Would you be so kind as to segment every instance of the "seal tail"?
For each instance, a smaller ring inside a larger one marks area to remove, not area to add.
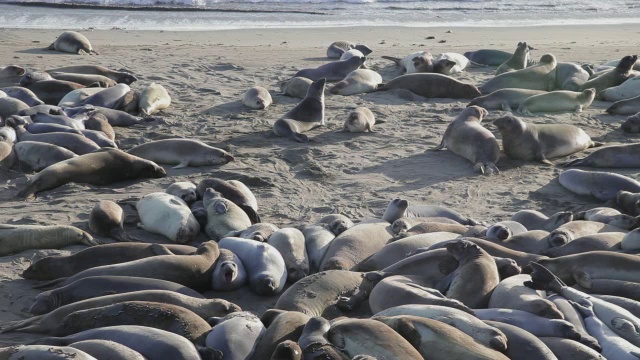
[[[549,270],[547,268],[536,262],[531,262],[528,266],[532,269],[531,276],[533,281],[528,281],[524,282],[524,285],[530,288],[538,290],[550,290],[555,292],[559,294],[562,288],[566,287],[566,284]]]
[[[397,65],[400,65],[400,63],[402,59],[397,57],[385,56],[381,56],[381,58],[392,61]]]
[[[64,277],[60,278],[53,280],[40,284],[33,286],[34,289],[44,289],[53,288],[54,286],[63,282],[67,279],[67,277]]]
[[[0,333],[15,332],[38,332],[33,330],[39,329],[39,321],[42,317],[42,315],[38,315],[25,320],[17,321],[10,325],[0,330]]]

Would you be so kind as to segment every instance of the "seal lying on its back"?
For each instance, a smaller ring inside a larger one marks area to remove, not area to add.
[[[83,35],[77,32],[73,31],[65,31],[57,37],[57,39],[46,49],[50,50],[54,50],[64,52],[79,54],[92,54],[99,55],[92,47],[88,39]]]
[[[419,51],[410,54],[404,58],[400,58],[387,56],[382,56],[383,59],[394,61],[397,65],[401,67],[403,74],[420,73],[429,73],[433,72],[433,56],[429,53],[425,51]]]
[[[290,138],[299,142],[308,142],[308,137],[301,133],[325,125],[324,116],[324,88],[326,83],[326,79],[321,79],[314,82],[309,86],[306,97],[292,109],[285,114],[273,124],[273,131],[276,135]]]
[[[106,185],[121,181],[139,178],[159,178],[167,176],[165,170],[154,163],[125,153],[120,150],[108,148],[100,150],[84,155],[66,160],[50,166],[29,180],[26,187],[18,193],[19,197],[27,199],[35,198],[37,192],[54,189],[70,182],[88,183],[95,185]]]
[[[482,95],[475,85],[463,83],[446,75],[436,74],[415,73],[400,76],[386,83],[380,84],[377,89],[379,91],[398,89],[405,89],[417,95],[429,98],[464,98],[471,99]]]
[[[499,170],[495,164],[499,160],[500,154],[500,148],[495,137],[491,132],[480,125],[482,118],[489,114],[486,110],[477,106],[472,106],[467,108],[454,119],[449,125],[446,130],[440,145],[431,150],[440,150],[446,148],[456,154],[472,162],[475,170],[486,175],[499,174]]]
[[[329,90],[333,94],[346,95],[350,95],[370,92],[375,90],[378,85],[382,83],[382,78],[376,71],[365,69],[357,69],[348,74],[345,79],[339,82]]]

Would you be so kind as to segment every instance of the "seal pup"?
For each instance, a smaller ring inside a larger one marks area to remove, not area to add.
[[[360,68],[367,58],[353,57],[347,60],[340,60],[328,63],[315,68],[311,68],[303,69],[297,72],[293,77],[303,77],[315,81],[322,79],[326,79],[327,82],[333,82],[342,80],[351,72]]]
[[[18,345],[10,346],[0,349],[0,358],[11,360],[30,360],[59,360],[70,359],[70,358],[78,360],[99,360],[86,352],[69,346],[34,345]]]
[[[551,164],[548,159],[566,156],[586,149],[592,147],[601,146],[602,143],[595,142],[581,129],[573,125],[559,124],[533,124],[527,123],[513,116],[505,116],[494,121],[493,124],[496,125],[502,136],[503,149],[509,158],[528,161],[537,161],[548,164]]]
[[[442,74],[446,75],[450,75],[460,73],[464,71],[470,64],[470,62],[464,55],[456,53],[443,53],[435,57],[433,61],[433,72]]]
[[[330,89],[330,93],[344,96],[371,92],[375,90],[378,85],[382,83],[382,77],[375,71],[367,69],[357,69],[348,74],[343,80],[339,82]]]
[[[161,192],[154,192],[146,195],[135,204],[136,208],[140,217],[141,222],[138,226],[143,229],[150,232],[163,235],[170,240],[177,243],[184,244],[194,240],[200,231],[200,225],[193,215],[186,202],[179,198],[173,195]]]
[[[182,199],[187,205],[191,206],[194,202],[198,200],[198,195],[196,191],[196,186],[193,182],[189,181],[182,182],[176,182],[170,185],[165,192],[172,195],[176,196]]]
[[[72,226],[53,225],[49,226],[31,225],[16,225],[0,224],[0,256],[8,255],[20,252],[28,249],[59,248],[74,244],[83,244],[89,246],[94,246],[99,244],[91,235],[84,231]]]
[[[109,200],[100,200],[93,208],[89,215],[89,228],[98,235],[110,237],[118,241],[140,241],[133,238],[126,233],[123,228],[123,225],[125,218],[124,212],[120,206],[114,202]]]
[[[272,99],[270,93],[263,87],[256,86],[247,90],[244,94],[242,100],[243,105],[253,109],[257,109],[262,110],[266,109],[272,103]]]
[[[556,68],[557,62],[555,57],[551,54],[546,54],[541,57],[540,62],[536,65],[519,70],[514,71],[501,74],[491,79],[478,88],[482,94],[488,94],[497,90],[508,88],[519,88],[535,90],[550,91],[554,89],[556,77]]]
[[[141,114],[145,116],[149,116],[161,110],[168,108],[171,103],[171,98],[166,89],[161,85],[154,83],[152,83],[142,90],[139,96],[139,100],[138,109]]]
[[[357,44],[347,41],[334,41],[327,49],[327,57],[333,59],[338,59],[347,51],[351,49],[356,49],[363,53],[366,56],[373,52],[370,48],[365,45],[361,44]]]
[[[13,145],[17,142],[17,135],[15,131],[12,127],[8,126],[7,127],[5,123],[5,126],[1,126],[0,129],[0,141],[8,144]]]
[[[633,179],[619,174],[607,172],[585,171],[577,169],[564,170],[565,171],[558,176],[558,180],[562,186],[575,193],[581,195],[590,195],[600,200],[605,201],[616,199],[617,195],[619,191],[627,191],[636,193],[640,192],[640,183]]]
[[[309,260],[309,275],[318,272],[321,263],[331,242],[337,236],[325,226],[317,225],[311,225],[302,229],[305,241],[305,247]]]
[[[221,351],[224,354],[234,354],[233,359],[250,359],[253,353],[258,341],[266,332],[266,328],[257,316],[249,312],[236,312],[219,319],[214,318],[210,319],[210,323],[215,322],[211,331],[207,336],[206,341],[207,347]]]
[[[525,100],[518,109],[518,113],[526,114],[530,115],[534,112],[559,112],[572,111],[578,114],[590,106],[595,97],[596,93],[594,88],[590,88],[579,92],[561,90],[532,96]]]
[[[500,155],[500,148],[495,138],[491,132],[480,125],[484,116],[488,115],[488,111],[478,106],[471,106],[462,111],[448,126],[439,145],[431,150],[440,150],[446,148],[456,154],[472,162],[476,171],[486,175],[499,174],[499,170],[494,163],[498,162]]]
[[[82,88],[71,91],[66,94],[56,105],[66,108],[69,107],[76,107],[81,105],[84,101],[90,97],[99,93],[107,89],[99,87],[93,87],[89,88]]]
[[[636,96],[625,100],[621,100],[616,102],[607,108],[606,112],[610,114],[625,115],[632,115],[636,114],[640,112],[640,96]],[[626,120],[629,121],[629,119]]]
[[[529,230],[538,230],[553,231],[558,227],[573,220],[573,216],[572,212],[568,211],[559,212],[548,217],[542,213],[535,210],[521,210],[512,215],[511,220],[519,223],[526,227]]]
[[[227,181],[216,178],[207,178],[200,181],[196,187],[196,193],[199,198],[204,198],[205,192],[210,188],[221,194],[224,198],[229,200],[242,209],[247,215],[253,225],[261,222],[260,217],[257,212],[258,208],[257,200],[249,188],[241,182],[236,180],[231,180]],[[263,235],[264,242],[273,231]],[[251,238],[255,235],[255,230],[251,230],[246,233],[254,233],[251,237],[245,237],[247,238]],[[243,227],[242,229],[238,229],[238,231],[244,231],[249,229]],[[238,236],[242,237],[246,236]]]
[[[232,252],[226,249],[220,249],[220,254],[216,260],[215,267],[212,274],[212,282],[211,280],[212,289],[216,291],[229,291],[237,289],[243,286],[247,283],[247,274],[244,266],[239,257]]]
[[[462,98],[471,99],[482,95],[475,85],[464,83],[445,75],[438,74],[414,73],[404,75],[397,77],[386,83],[380,84],[376,90],[381,91],[397,89],[405,89],[414,94],[428,98],[449,98],[458,99]]]
[[[301,99],[305,97],[310,86],[313,82],[312,80],[302,77],[294,77],[290,79],[282,82],[281,81],[280,86],[282,94],[288,96],[292,97],[301,98]]]
[[[546,91],[522,89],[508,88],[498,90],[486,95],[474,98],[467,106],[471,106],[476,105],[484,108],[488,110],[493,110],[514,111],[511,109],[518,109],[524,101],[533,96],[546,93]]]
[[[638,58],[637,54],[632,56],[626,56],[622,58],[616,68],[609,70],[598,76],[589,80],[580,87],[580,91],[591,88],[595,88],[598,95],[605,89],[617,86],[626,81],[631,75],[631,71]]]
[[[498,67],[495,75],[499,75],[503,73],[519,70],[526,68],[529,61],[530,54],[529,47],[526,42],[518,42],[517,47],[515,51],[511,57],[505,62]]]
[[[503,241],[508,239],[515,235],[519,235],[528,231],[528,229],[521,224],[515,221],[502,221],[494,224],[487,228],[486,233],[486,238],[493,240]]]
[[[344,124],[343,131],[348,132],[356,133],[357,132],[373,132],[373,127],[376,122],[374,115],[368,108],[364,107],[359,107],[350,112],[350,113]]]
[[[563,166],[567,167],[576,166],[581,166],[607,168],[629,168],[640,167],[640,144],[626,144],[624,145],[618,145],[608,146],[600,148],[583,158],[576,159],[565,164]]]
[[[423,51],[419,51],[410,54],[402,58],[393,57],[389,56],[381,56],[381,58],[393,61],[396,65],[401,67],[402,71],[402,74],[421,73],[429,73],[433,72],[433,56],[429,52]]]
[[[339,59],[340,60],[347,60],[353,57],[365,57],[365,55],[360,51],[356,49],[350,49],[343,53]],[[363,66],[365,66],[364,63]]]
[[[19,168],[25,172],[38,172],[54,164],[73,158],[78,157],[78,155],[67,149],[51,144],[33,141],[22,141],[14,144],[14,149],[17,156],[18,164]]]
[[[316,221],[316,225],[326,225],[330,231],[331,231],[337,236],[350,228],[354,226],[354,224],[349,218],[344,215],[340,214],[330,214],[324,216]]]
[[[38,192],[54,189],[70,182],[85,183],[96,185],[108,185],[116,182],[140,178],[159,178],[167,176],[165,170],[154,163],[125,153],[117,149],[106,148],[98,150],[91,153],[59,162],[48,167],[29,180],[25,188],[18,193],[18,197],[25,199],[33,199]]]
[[[114,80],[119,83],[124,83],[128,85],[132,84],[133,82],[138,81],[136,77],[130,73],[125,71],[114,71],[109,69],[102,66],[94,65],[77,65],[75,66],[71,66],[47,70],[47,72],[59,72],[70,73],[87,74],[100,75],[105,76]]]
[[[603,90],[601,94],[601,98],[606,101],[616,101],[625,100],[639,96],[640,96],[640,77],[634,77],[628,79],[620,85]]]
[[[268,244],[246,239],[230,237],[226,237],[219,241],[220,248],[229,250],[238,256],[244,265],[248,275],[250,289],[255,293],[259,295],[271,295],[280,293],[284,288],[287,277],[287,272],[284,260],[281,254],[272,246]]]
[[[603,233],[598,233],[590,235],[580,236],[561,246],[557,246],[551,247],[541,253],[552,258],[577,254],[590,251],[597,251],[612,250],[610,251],[620,250],[621,246],[621,242],[627,235],[635,241],[637,240],[637,234],[632,234],[633,232],[627,234],[620,232],[607,232]]]
[[[88,39],[83,35],[77,32],[73,31],[65,31],[56,38],[56,40],[46,49],[62,52],[72,53],[81,55],[85,54],[94,55],[99,55],[92,47]]]
[[[174,138],[175,139],[165,139],[148,142],[134,147],[128,150],[129,154],[160,164],[175,165],[173,168],[177,169],[192,166],[192,167],[203,166],[224,165],[234,160],[233,156],[224,150],[210,146],[198,140]]]
[[[324,88],[326,83],[326,79],[321,79],[313,82],[309,87],[305,98],[292,109],[287,112],[278,120],[273,125],[273,131],[276,135],[290,138],[298,142],[308,142],[308,137],[302,133],[313,129],[317,127],[325,125],[324,112],[325,108],[324,99]]]
[[[232,201],[223,197],[220,193],[211,188],[207,188],[203,195],[203,205],[207,212],[207,224],[203,231],[210,237],[215,240],[220,239],[230,232],[237,231],[241,231],[251,226],[251,221],[246,212]]]

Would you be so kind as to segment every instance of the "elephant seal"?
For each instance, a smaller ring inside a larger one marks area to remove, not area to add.
[[[581,335],[579,342],[597,351],[601,351],[601,347],[596,339],[590,335],[585,328],[582,316],[580,314],[572,305],[570,301],[557,294],[552,294],[546,298],[552,302],[562,313],[565,320],[573,324],[576,329]]]
[[[628,117],[624,123],[622,124],[620,128],[626,133],[636,133],[640,132],[640,113],[639,111],[636,115]],[[640,96],[639,99],[640,101]]]
[[[329,321],[321,317],[312,317],[304,327],[298,343],[303,352],[303,358],[306,359],[348,360],[350,358],[339,350],[328,341],[327,335],[331,325]]]
[[[22,141],[14,144],[14,149],[17,156],[19,166],[22,171],[27,172],[38,172],[52,165],[79,156],[71,151],[56,145],[32,141]]]
[[[133,273],[137,276],[174,282],[194,289],[201,290],[210,288],[211,282],[211,276],[214,269],[214,264],[219,255],[219,250],[217,244],[211,240],[199,246],[195,253],[188,255],[160,255],[118,264],[105,265],[85,270],[67,278],[58,279],[39,285],[40,288],[67,285],[77,280],[93,276],[127,276]]]
[[[58,72],[48,72],[49,76],[54,79],[63,80],[74,82],[78,83],[85,86],[89,86],[98,83],[100,87],[105,88],[116,86],[117,82],[114,80],[102,75],[86,74],[78,74]]]
[[[162,86],[156,83],[152,83],[142,90],[139,96],[138,112],[145,116],[149,116],[161,110],[168,108],[171,103],[171,98],[166,89]]]
[[[198,200],[198,195],[196,191],[196,186],[193,182],[189,181],[182,182],[176,182],[170,185],[165,192],[180,198],[188,205],[192,205],[196,201]]]
[[[528,231],[523,225],[517,222],[513,221],[502,221],[492,225],[487,229],[486,233],[486,237],[491,240],[496,240],[503,241],[508,239],[513,236],[518,235],[524,233]]]
[[[204,346],[207,333],[211,330],[211,326],[203,319],[189,310],[176,305],[151,302],[131,301],[112,305],[77,311],[67,315],[61,323],[51,334],[55,336],[65,336],[92,329],[110,326],[127,325],[135,325],[164,330],[182,336],[197,345]]]
[[[346,121],[345,120],[343,131],[354,132],[352,133],[361,132],[373,132],[373,127],[376,122],[374,115],[368,108],[364,107],[358,107],[350,113]]]
[[[469,60],[465,56],[461,54],[455,53],[442,53],[434,58],[433,63],[433,72],[446,75],[450,75],[460,73],[466,69],[470,64]]]
[[[128,150],[129,154],[161,164],[175,165],[174,168],[178,168],[203,166],[224,165],[234,160],[234,157],[224,150],[210,146],[197,140],[176,138],[174,139],[166,139],[153,141],[136,146]]]
[[[499,66],[507,61],[513,54],[509,52],[501,50],[487,49],[480,49],[480,50],[465,52],[464,55],[466,57],[471,61],[475,63],[487,66]]]
[[[119,83],[124,83],[129,85],[138,79],[133,75],[128,72],[118,71],[114,71],[101,66],[95,65],[80,65],[78,66],[71,66],[47,70],[47,72],[61,72],[70,73],[89,74],[100,75],[105,76],[114,80]]]
[[[248,359],[255,360],[270,359],[279,344],[287,340],[296,341],[300,336],[306,323],[308,322],[310,316],[294,311],[286,311],[271,309],[265,312],[261,318],[262,322],[267,328],[263,335],[257,341],[253,355]]]
[[[347,41],[334,41],[327,49],[327,57],[333,59],[338,59],[347,51],[351,49],[356,49],[363,53],[366,56],[373,52],[370,48],[365,45],[361,44],[355,44],[351,42]]]
[[[446,148],[456,154],[472,162],[476,171],[486,175],[499,174],[499,170],[494,163],[498,162],[500,155],[500,148],[495,137],[491,132],[480,125],[483,118],[488,115],[488,111],[478,106],[471,106],[462,111],[448,126],[439,145],[431,150],[439,150]]]
[[[469,106],[476,105],[484,108],[488,110],[495,110],[512,111],[512,109],[518,109],[524,101],[533,96],[546,93],[545,91],[511,88],[497,90],[487,95],[474,98],[468,105]]]
[[[575,287],[589,294],[597,294],[615,296],[635,301],[640,300],[640,285],[634,282],[606,279],[591,279],[591,288],[587,289],[583,288],[580,285]]]
[[[638,156],[640,149],[640,144],[625,144],[623,145],[616,145],[603,147],[591,153],[586,157],[573,160],[563,165],[564,167],[577,166],[582,166],[606,168],[629,168],[640,167],[640,156]]]
[[[299,142],[308,142],[308,137],[302,133],[313,129],[317,127],[325,125],[324,112],[325,108],[324,99],[324,89],[326,82],[325,78],[314,81],[309,87],[307,93],[304,99],[293,108],[286,113],[278,120],[273,125],[273,131],[276,135],[290,138]]]
[[[434,223],[452,225],[461,225],[454,220],[444,217],[403,217],[398,219],[392,223],[392,230],[395,236],[401,233],[406,232],[416,226],[427,223]],[[465,232],[467,231],[465,226]]]
[[[573,63],[559,62],[556,67],[556,77],[555,88],[559,90],[565,90],[578,92],[581,86],[585,84],[589,79],[590,74],[580,66]]]
[[[160,192],[154,192],[146,195],[139,200],[135,206],[139,214],[141,223],[139,226],[145,230],[153,233],[160,234],[172,241],[177,243],[184,244],[194,240],[200,232],[200,225],[193,215],[186,202],[176,196]]]
[[[419,359],[423,357],[420,354],[409,342],[388,326],[382,322],[369,319],[346,319],[333,324],[328,332],[328,339],[335,346],[350,357],[361,354],[373,356],[377,358],[396,359]]]
[[[564,319],[563,313],[558,309],[554,303],[542,297],[538,291],[525,287],[524,282],[531,281],[531,276],[524,274],[520,274],[508,278],[501,281],[496,287],[491,295],[488,305],[489,308],[502,308],[520,310],[525,311],[543,317],[551,319]]]
[[[287,277],[287,272],[284,260],[279,252],[272,246],[266,243],[262,243],[246,239],[230,237],[226,237],[219,241],[220,248],[226,249],[231,251],[238,256],[244,265],[248,275],[250,289],[255,293],[259,295],[270,295],[280,293],[283,289],[285,285]]]
[[[445,75],[437,74],[413,73],[415,74],[408,74],[397,77],[386,83],[380,84],[377,89],[379,91],[398,89],[404,89],[408,90],[414,94],[428,98],[437,98],[472,99],[482,95],[475,85],[464,83]]]
[[[158,255],[168,255],[172,254],[183,255],[191,254],[197,251],[195,247],[183,245],[166,245],[139,243],[113,243],[84,249],[72,255],[46,257],[33,262],[22,274],[23,278],[37,280],[50,280],[63,277],[68,277],[87,269],[99,266],[131,261]]]
[[[116,86],[102,90],[88,97],[81,101],[77,105],[79,106],[90,105],[114,109],[120,109],[122,106],[122,98],[132,89],[126,84],[117,84]],[[63,106],[62,103],[58,105]]]
[[[603,90],[601,94],[601,98],[606,101],[611,101],[615,102],[623,100],[626,100],[640,96],[640,77],[633,77],[625,81],[620,85]],[[10,96],[8,92],[3,89],[9,96]]]
[[[103,340],[84,340],[86,341],[81,341],[70,344],[70,347],[83,351],[99,359],[103,359],[103,358],[115,360],[145,360],[145,358],[139,353],[125,346],[113,341]]]
[[[93,106],[81,106],[83,107],[65,108],[63,112],[70,116],[74,116],[81,113],[94,112],[103,115],[107,120],[108,124],[112,126],[120,126],[125,127],[143,123],[155,120],[155,118],[148,118],[150,117],[143,118],[131,115],[123,111]]]
[[[309,274],[317,273],[331,241],[335,239],[336,236],[327,226],[317,225],[303,227],[302,231],[305,241],[305,248],[307,252],[309,260]]]
[[[572,169],[563,171],[558,177],[560,184],[572,192],[581,195],[590,195],[600,200],[605,201],[612,200],[616,198],[619,191],[628,191],[636,193],[640,191],[640,183],[628,177],[619,174],[607,172],[584,171],[577,169]]]
[[[530,54],[529,47],[526,42],[518,42],[517,47],[515,51],[511,57],[505,62],[498,67],[496,71],[496,76],[504,73],[519,70],[526,68],[529,61]]]
[[[331,214],[324,216],[317,221],[315,225],[327,225],[329,230],[330,230],[337,236],[343,232],[354,226],[354,224],[349,218],[344,215],[340,214]]]
[[[539,230],[552,231],[564,224],[573,220],[573,215],[570,211],[559,212],[549,217],[535,210],[521,210],[512,215],[511,220],[519,223],[526,227],[529,230]]]
[[[595,221],[579,220],[575,220],[566,224],[562,225],[550,233],[548,239],[549,243],[552,247],[566,244],[579,237],[598,233],[617,232],[627,232],[625,229]]]
[[[148,278],[128,276],[117,276],[106,275],[102,276],[93,276],[82,278],[62,287],[40,293],[35,299],[28,311],[34,315],[40,315],[48,313],[60,307],[76,302],[108,295],[128,293],[132,292],[150,290],[162,290],[169,291],[197,298],[204,299],[200,293],[185,286],[170,281]]]
[[[464,225],[480,225],[476,220],[466,217],[462,215],[456,211],[442,206],[432,205],[409,205],[406,209],[404,216],[409,217],[442,217],[450,219]]]
[[[400,66],[402,70],[402,74],[421,73],[429,73],[433,72],[433,56],[429,53],[425,51],[419,51],[410,54],[402,58],[393,57],[387,56],[382,56],[382,58],[393,61],[396,65]]]
[[[43,113],[38,113],[30,117],[32,122],[36,123],[55,124],[69,127],[73,129],[80,130],[85,129],[84,124],[80,119],[76,119],[63,115],[58,115]],[[15,120],[13,123],[20,124],[15,117],[10,120]],[[30,125],[29,123],[25,125]]]
[[[83,351],[72,347],[66,346],[34,345],[16,345],[7,347],[0,349],[0,357],[9,360],[62,360],[71,358],[78,360],[98,360],[98,359]]]
[[[267,242],[268,238],[276,231],[280,228],[272,224],[268,223],[257,223],[243,230],[239,231],[232,231],[225,235],[225,237],[238,237],[242,238],[255,240],[261,242]]]
[[[215,265],[212,275],[212,289],[216,291],[228,291],[237,289],[243,286],[247,283],[247,273],[243,264],[239,257],[232,252],[226,249],[220,249],[220,254],[217,259]]]
[[[286,81],[281,82],[280,86],[282,94],[287,96],[299,98],[305,98],[307,93],[308,89],[313,82],[312,80],[302,77],[294,77]]]
[[[596,93],[594,87],[578,92],[562,90],[532,96],[524,101],[520,106],[517,111],[523,114],[530,114],[536,112],[561,112],[572,111],[578,113],[590,106],[595,97]]]
[[[492,309],[478,309],[474,310],[475,314],[479,319],[484,320],[497,321],[515,326],[529,332],[537,337],[546,336],[561,337],[574,340],[580,340],[580,335],[572,324],[567,321],[559,319],[549,319],[538,316],[525,311],[508,309]]]
[[[125,219],[124,213],[121,207],[117,204],[109,200],[100,200],[94,207],[89,215],[89,228],[98,235],[110,237],[118,241],[137,241],[126,233],[123,228],[123,223]]]
[[[4,141],[0,141],[0,169],[11,169],[14,165],[17,159],[17,157],[12,144]]]
[[[0,100],[0,117],[5,119],[9,117],[18,113],[19,112],[29,108],[29,105],[18,99],[10,97],[2,97]]]
[[[1,88],[0,91],[5,92],[6,96],[14,98],[19,100],[32,107],[40,105],[44,105],[44,102],[37,97],[32,91],[26,88],[19,86],[12,86],[10,87]]]
[[[640,194],[630,192],[621,190],[616,195],[615,204],[624,212],[631,215],[636,216],[640,215],[640,207],[638,203],[640,199]]]
[[[595,88],[598,95],[605,89],[620,85],[630,77],[632,69],[638,58],[637,54],[632,56],[626,56],[621,59],[619,63],[614,69],[606,71],[606,72],[586,82],[580,87],[580,91],[591,88]]]
[[[459,263],[458,268],[451,274],[451,283],[446,293],[447,297],[458,300],[470,308],[485,308],[489,302],[492,292],[500,281],[497,267],[495,262],[491,256],[485,251],[475,244],[464,240],[453,240],[445,246],[447,250]]]
[[[574,218],[577,220],[586,220],[600,222],[621,228],[627,230],[631,230],[640,226],[640,220],[632,216],[620,213],[619,211],[612,208],[604,207],[598,207],[582,212],[576,213]]]
[[[559,359],[586,360],[606,360],[599,352],[575,341],[567,339],[554,337],[539,337],[538,339],[542,341]]]
[[[77,32],[73,31],[65,31],[57,37],[55,41],[46,49],[64,52],[78,54],[83,55],[81,54],[99,55],[92,47],[88,39],[83,35]]]
[[[84,121],[85,129],[89,130],[93,130],[100,131],[106,135],[110,140],[115,141],[115,133],[112,126],[109,123],[107,118],[103,115],[99,113],[91,114],[88,119]]]
[[[382,82],[382,77],[375,71],[367,69],[358,69],[349,73],[346,77],[331,88],[330,93],[344,96],[358,94],[373,92]]]
[[[591,251],[619,250],[621,246],[621,242],[624,238],[626,234],[619,232],[607,232],[581,236],[563,245],[551,247],[540,253],[553,258],[581,253]]]
[[[288,275],[287,280],[289,283],[293,283],[309,275],[309,261],[305,245],[305,238],[303,234],[300,230],[293,228],[281,228],[270,236],[267,242],[280,252],[284,260]]]
[[[495,350],[483,346],[475,341],[475,339],[454,327],[436,320],[415,316],[404,315],[406,316],[394,316],[390,317],[378,316],[374,317],[373,319],[384,323],[393,329],[415,347],[425,359],[441,360],[456,359],[481,359],[488,360],[495,359],[505,360],[509,359],[503,354]]]
[[[36,82],[25,87],[32,91],[34,94],[46,104],[51,105],[58,105],[65,96],[72,91],[85,88],[83,85],[72,82],[60,80],[46,80]]]
[[[559,360],[555,355],[540,339],[529,332],[512,325],[496,321],[484,321],[489,325],[498,329],[506,335],[508,340],[507,345],[507,350],[505,354],[510,359],[533,360]]]
[[[243,105],[253,109],[257,109],[262,110],[266,109],[272,103],[272,99],[270,93],[263,87],[256,86],[247,90],[244,94],[242,100]]]
[[[12,127],[7,125],[5,120],[5,122],[2,127],[1,125],[0,128],[0,141],[8,144],[13,145],[18,141],[16,132]]]
[[[196,190],[198,197],[203,198],[207,189],[210,188],[221,194],[226,199],[231,201],[245,212],[251,221],[252,225],[260,222],[260,217],[257,212],[258,210],[258,206],[256,198],[249,188],[242,182],[235,180],[226,181],[218,178],[206,178],[199,182],[196,188]],[[271,235],[272,231],[263,238],[265,242],[267,237]],[[237,230],[246,230],[244,228]]]
[[[89,246],[94,246],[98,244],[91,235],[75,227],[71,226],[53,225],[49,226],[31,225],[16,225],[0,224],[0,256],[8,255],[31,249],[44,249],[59,248],[74,244],[83,244]]]
[[[625,115],[632,115],[637,114],[640,110],[640,96],[636,96],[628,99],[622,100],[617,101],[608,108],[607,108],[606,112],[610,114]],[[629,119],[626,120],[629,121]]]
[[[327,82],[334,82],[343,80],[351,72],[360,68],[365,62],[366,58],[354,57],[347,60],[340,60],[328,63],[315,68],[309,68],[298,71],[293,77],[303,77],[315,81],[322,79],[326,79]]]
[[[416,316],[436,320],[451,326],[459,330],[475,339],[475,341],[489,348],[504,352],[507,348],[507,337],[499,330],[486,324],[474,316],[460,310],[436,305],[404,305],[388,309],[376,314],[374,318],[380,316],[390,317],[395,316]]]
[[[566,156],[586,149],[592,147],[601,146],[602,143],[595,142],[581,129],[573,125],[559,124],[536,124],[526,123],[520,119],[513,116],[505,116],[494,121],[493,124],[496,125],[502,136],[503,150],[510,158],[527,161],[537,161],[548,164],[552,163],[547,159]]]
[[[85,100],[107,89],[99,87],[92,87],[88,88],[82,88],[74,90],[69,92],[63,97],[59,101],[56,105],[64,108],[81,106]]]
[[[265,327],[258,317],[249,312],[237,312],[228,315],[220,319],[211,319],[216,321],[211,331],[207,336],[206,341],[207,347],[221,351],[227,357],[234,360],[238,359],[250,359],[253,353],[259,339],[263,336],[266,331]]]
[[[203,205],[207,212],[207,224],[204,230],[209,237],[215,240],[220,239],[231,231],[241,231],[251,226],[251,221],[245,211],[230,200],[223,198],[221,194],[210,188],[207,188],[203,195]]]
[[[15,65],[7,65],[9,66],[0,67],[0,83],[7,84],[2,86],[13,85],[19,82],[19,80],[26,72],[25,68]]]
[[[16,322],[4,328],[2,332],[16,331],[19,332],[48,333],[56,329],[66,316],[76,311],[90,309],[130,301],[145,301],[176,305],[192,311],[204,319],[208,319],[211,317],[224,316],[230,313],[241,311],[240,307],[227,301],[220,299],[202,299],[180,294],[175,292],[162,290],[146,290],[119,294],[109,295],[83,300],[60,307],[44,315],[35,316],[28,319]]]
[[[392,237],[390,230],[390,224],[385,221],[379,221],[375,222],[359,224],[345,231],[334,239],[329,246],[321,264],[319,270],[348,270],[353,268],[370,256],[374,254],[387,244]]]
[[[365,55],[360,51],[356,49],[350,49],[343,53],[339,59],[340,60],[347,60],[353,57],[365,57]]]
[[[640,241],[639,234],[640,236],[640,231],[636,228],[625,235],[621,242],[620,241],[620,246],[622,250],[631,250],[635,251],[640,249]]]
[[[505,240],[498,241],[492,240],[502,246],[518,251],[534,254],[542,254],[551,247],[548,239],[549,235],[549,232],[541,230],[532,230],[511,237]]]
[[[519,70],[514,71],[501,74],[491,79],[478,88],[482,94],[488,94],[497,90],[508,88],[518,88],[536,90],[551,91],[555,87],[557,59],[551,54],[545,54],[540,59],[539,64]]]
[[[181,336],[167,331],[143,326],[131,325],[122,325],[118,326],[112,326],[88,330],[64,337],[56,337],[42,338],[33,343],[49,345],[67,345],[76,342],[85,340],[98,339],[115,341],[136,351],[148,359],[162,359],[166,358],[177,359],[196,359],[200,358],[198,351],[193,343]]]

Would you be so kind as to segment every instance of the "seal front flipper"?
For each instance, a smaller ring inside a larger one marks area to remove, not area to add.
[[[177,165],[172,168],[174,169],[178,169],[182,168],[187,167],[189,166],[189,162],[188,159],[184,159]]]

